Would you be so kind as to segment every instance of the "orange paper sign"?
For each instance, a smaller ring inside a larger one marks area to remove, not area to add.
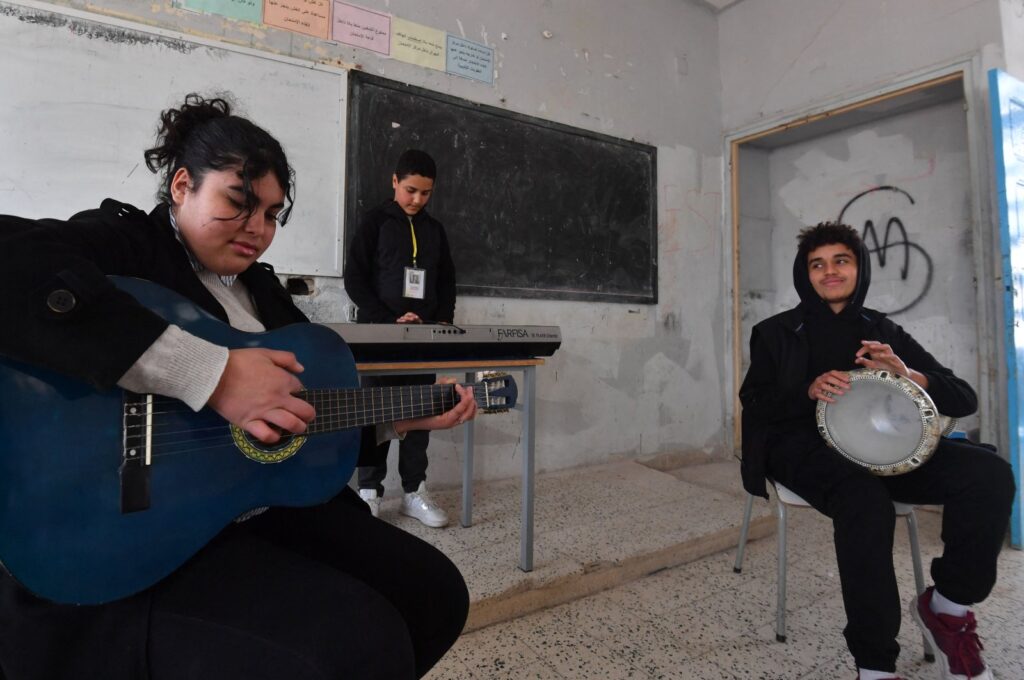
[[[330,23],[330,0],[265,0],[264,9],[264,23],[270,26],[285,29],[323,39],[327,39]]]

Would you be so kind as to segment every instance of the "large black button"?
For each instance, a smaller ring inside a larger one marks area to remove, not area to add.
[[[58,289],[50,293],[46,298],[47,305],[52,312],[63,313],[67,313],[74,309],[77,302],[75,297],[69,290],[63,289]]]

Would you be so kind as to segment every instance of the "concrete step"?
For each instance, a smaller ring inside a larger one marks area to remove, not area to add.
[[[458,525],[460,489],[433,492],[434,499],[447,510],[453,522],[445,529],[431,529],[398,514],[398,498],[384,500],[381,517],[437,546],[455,562],[465,576],[472,599],[467,632],[612,588],[664,569],[736,547],[741,525],[744,498],[736,462],[711,461],[660,470],[636,461],[625,461],[538,475],[536,481],[534,570],[526,574],[519,569],[520,484],[517,479],[474,485],[474,525],[465,529]],[[767,503],[756,503],[748,540],[765,537],[775,531],[775,520]]]

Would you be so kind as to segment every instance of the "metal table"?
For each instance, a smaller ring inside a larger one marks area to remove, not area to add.
[[[513,360],[475,360],[388,362],[356,363],[356,368],[360,375],[368,376],[465,372],[466,383],[475,381],[475,373],[481,371],[522,372],[522,381],[519,387],[519,398],[516,408],[522,412],[522,436],[523,450],[520,548],[519,568],[526,573],[533,570],[533,530],[536,412],[535,394],[536,390],[536,367],[545,364],[544,359],[534,358]],[[462,509],[460,523],[464,528],[472,525],[473,448],[474,444],[475,419],[464,424],[465,454],[463,464]]]

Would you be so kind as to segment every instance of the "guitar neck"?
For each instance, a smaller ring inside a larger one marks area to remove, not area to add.
[[[316,418],[308,425],[307,434],[315,434],[396,421],[438,415],[453,408],[459,402],[459,397],[451,384],[399,386],[348,389],[319,389],[302,391],[297,395],[311,404],[316,409]]]

